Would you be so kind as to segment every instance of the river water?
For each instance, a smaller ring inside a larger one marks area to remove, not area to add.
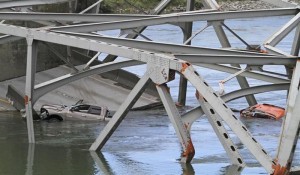
[[[164,110],[131,111],[104,147],[101,152],[93,153],[87,151],[106,123],[102,122],[78,121],[67,121],[55,123],[51,123],[35,120],[34,125],[36,140],[36,145],[27,144],[27,134],[26,123],[17,112],[0,112],[0,175],[104,175],[109,174],[158,175],[173,175],[177,174],[192,175],[246,174],[250,175],[267,174],[246,148],[233,133],[229,132],[248,166],[241,171],[230,165],[226,154],[205,117],[200,118],[193,124],[191,133],[196,153],[191,165],[186,165],[179,162],[181,151],[181,147],[174,130]],[[231,20],[226,23],[252,45],[260,43],[291,18],[289,17],[279,17],[277,18],[263,18],[255,19]],[[253,135],[263,146],[268,153],[274,158],[282,121],[277,121],[262,119],[241,119]],[[178,28],[168,25],[150,27],[144,32],[146,36],[155,40],[179,43],[182,42],[182,36]],[[210,47],[220,47],[213,32],[212,28],[209,28],[193,40],[194,45]],[[282,91],[256,95],[259,102],[270,103],[284,107],[286,102],[286,94]],[[205,78],[214,89],[218,91],[218,82],[228,76],[228,74],[197,67],[198,72]],[[189,84],[187,106],[183,111],[198,106],[197,102],[194,96],[195,91]],[[247,107],[245,99],[240,99],[229,103],[230,107],[240,109]],[[173,98],[177,100],[178,80],[168,83]],[[278,47],[288,52],[292,36],[288,36]],[[238,83],[232,79],[225,87],[226,93],[238,88]],[[145,70],[144,66],[126,69],[142,75]],[[294,161],[297,166],[300,162],[300,150],[298,146]],[[283,72],[284,68],[277,66],[268,66],[267,69]],[[239,42],[231,35],[229,35],[234,47],[240,46]],[[258,85],[264,82],[249,79],[250,85]],[[205,23],[196,23],[193,30],[198,30]],[[116,35],[116,31],[111,31],[104,34]]]

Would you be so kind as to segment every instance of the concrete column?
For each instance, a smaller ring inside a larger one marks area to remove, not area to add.
[[[25,100],[26,118],[27,122],[28,138],[29,143],[35,143],[34,131],[33,122],[33,107],[32,103],[33,95],[34,84],[36,69],[37,49],[37,41],[34,41],[32,36],[29,36],[26,38],[27,42],[27,59],[26,76],[25,95]]]
[[[186,100],[187,84],[187,80],[181,74],[180,78],[179,89],[178,100],[178,104],[184,106],[186,104]],[[184,36],[183,42],[187,41],[192,35],[192,32],[193,22],[186,22],[184,26],[183,32]],[[194,10],[195,0],[187,0],[186,11],[192,11]],[[189,42],[185,45],[191,45],[191,42]]]

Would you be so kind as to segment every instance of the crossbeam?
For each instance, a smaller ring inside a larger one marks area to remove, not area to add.
[[[72,22],[76,21],[85,22],[109,22],[113,21],[132,20],[145,18],[152,17],[159,17],[156,15],[147,15],[129,14],[125,15],[125,14],[120,15],[118,14],[86,14],[58,13],[52,13],[30,12],[26,13],[12,12],[0,12],[0,19],[3,20],[12,20],[33,21],[55,21]]]
[[[245,51],[241,51],[226,49],[218,48],[213,48],[194,46],[188,46],[186,45],[169,43],[153,41],[148,41],[138,40],[123,38],[118,38],[98,35],[92,34],[88,34],[69,32],[62,32],[58,31],[55,33],[60,33],[79,37],[110,43],[134,48],[156,52],[168,53],[177,54],[200,54],[198,53],[205,54],[213,54],[229,56],[235,55],[252,56],[274,56],[274,55]]]
[[[272,16],[279,16],[294,15],[298,13],[298,9],[294,8],[284,8],[286,9],[264,10],[252,10],[240,12],[217,12],[189,14],[185,14],[178,16],[177,14],[173,15],[168,14],[168,15],[157,17],[152,17],[143,19],[131,20],[126,20],[117,22],[97,23],[77,25],[72,25],[60,27],[52,27],[51,30],[57,31],[80,32],[90,32],[106,30],[121,29],[127,29],[139,27],[144,26],[150,26],[171,23],[189,22],[198,21],[219,21],[231,19],[252,18]]]

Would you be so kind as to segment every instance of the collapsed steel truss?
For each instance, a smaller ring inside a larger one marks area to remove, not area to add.
[[[242,156],[224,127],[225,122],[269,174],[287,174],[290,170],[299,134],[300,111],[300,95],[299,91],[300,67],[298,59],[300,32],[300,14],[298,8],[290,8],[266,10],[255,10],[236,12],[218,12],[218,4],[213,0],[202,0],[207,10],[191,11],[182,13],[159,15],[172,0],[162,0],[150,15],[116,15],[82,14],[95,8],[94,12],[98,12],[100,0],[80,14],[69,14],[0,12],[0,20],[20,20],[54,24],[60,24],[60,26],[48,26],[40,28],[28,28],[0,23],[0,33],[6,34],[0,38],[1,44],[23,38],[27,39],[27,65],[25,99],[29,143],[35,143],[32,116],[33,105],[44,94],[71,82],[94,74],[98,74],[134,65],[147,64],[147,70],[132,90],[126,99],[89,149],[93,151],[101,149],[105,144],[145,89],[150,81],[155,83],[161,100],[172,123],[183,149],[182,162],[189,163],[193,158],[195,152],[190,134],[190,130],[194,121],[205,114],[227,153],[232,164],[240,166],[245,166]],[[282,127],[277,156],[273,160],[242,122],[238,119],[225,102],[246,96],[249,105],[256,104],[253,94],[276,90],[289,90],[289,95],[287,101],[287,111]],[[37,45],[40,41],[59,44],[129,58],[129,61],[114,61],[116,57],[108,56],[102,64],[91,67],[88,62],[84,69],[71,74],[65,75],[40,84],[34,85],[37,54]],[[264,43],[267,53],[248,51],[241,51],[230,49],[231,45],[224,31],[224,27],[230,31],[247,46],[252,47],[227,26],[223,22],[228,19],[251,18],[271,16],[283,16],[285,15],[295,15],[292,19]],[[200,106],[181,116],[178,111],[169,93],[166,83],[172,81],[175,73],[180,74],[195,87]],[[238,72],[238,79],[241,89],[222,96],[218,95],[194,69],[193,65],[204,67],[234,74]],[[167,23],[177,25],[183,29],[186,43],[182,45],[149,41],[133,40],[148,26]],[[227,49],[213,48],[206,48],[186,45],[195,37],[191,33],[191,24],[195,21],[207,21],[207,26],[213,27],[222,46]],[[285,76],[278,77],[276,73],[248,69],[242,70],[239,64],[245,64],[249,67],[261,67],[265,65],[285,65],[287,72]],[[14,7],[49,3],[64,2],[63,0],[47,1],[34,1],[29,1],[0,2],[0,9]],[[279,42],[296,28],[291,54],[275,48]],[[118,29],[128,34],[125,38],[116,38],[99,35],[91,32]],[[249,86],[245,77],[249,77],[267,82],[272,84],[253,87]],[[187,10],[193,10],[194,0],[187,0]],[[78,2],[68,1],[71,7]],[[221,64],[231,64],[227,66]]]

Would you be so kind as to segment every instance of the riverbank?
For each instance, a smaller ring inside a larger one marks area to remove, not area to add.
[[[221,7],[220,10],[223,11],[236,11],[245,10],[262,9],[268,9],[275,8],[277,7],[273,5],[259,0],[244,0],[242,1],[224,1],[219,3],[220,7]]]
[[[143,2],[128,0],[119,1],[117,0],[111,0],[104,3],[102,4],[101,9],[102,13],[121,13],[144,14],[151,14],[151,10],[155,8],[155,5],[159,3],[159,1],[155,2],[151,2],[147,1],[148,2]],[[265,9],[278,8],[278,7],[270,3],[265,2],[261,0],[221,0],[223,1],[218,1],[220,8],[221,11],[235,11],[246,10],[261,9]],[[187,2],[178,0],[171,3],[164,13],[168,13],[181,12],[186,11],[185,4]],[[195,5],[195,10],[199,10],[204,8],[202,4],[196,0]],[[293,2],[297,1],[299,4],[299,0],[294,0]]]

